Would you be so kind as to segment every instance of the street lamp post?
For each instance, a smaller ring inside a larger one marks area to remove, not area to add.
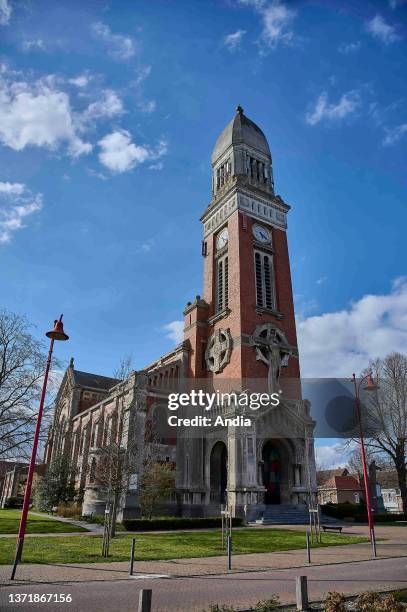
[[[354,373],[352,378],[354,384],[355,400],[357,415],[359,426],[359,430],[364,481],[365,497],[368,519],[370,539],[372,545],[374,558],[376,555],[376,545],[374,525],[372,510],[370,490],[364,442],[364,438],[361,414],[360,389],[363,382],[366,381],[366,385],[363,387],[365,391],[373,391],[378,389],[378,385],[373,380],[371,373],[369,373],[358,382]]]
[[[15,575],[18,563],[21,559],[23,547],[30,500],[34,472],[42,418],[48,380],[49,372],[52,359],[53,348],[55,340],[65,341],[70,338],[64,331],[62,320],[63,315],[61,315],[59,320],[54,320],[54,328],[45,334],[50,340],[50,345],[46,365],[37,419],[31,456],[28,472],[27,481],[25,490],[24,499],[17,540],[15,557],[10,580],[14,580]]]

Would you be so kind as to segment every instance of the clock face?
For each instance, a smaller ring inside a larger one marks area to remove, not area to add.
[[[253,234],[256,239],[260,242],[264,243],[268,243],[271,242],[271,236],[270,231],[266,228],[262,226],[255,224],[253,227]]]
[[[216,245],[218,250],[222,249],[227,243],[228,241],[228,230],[229,229],[225,228],[217,235]]]

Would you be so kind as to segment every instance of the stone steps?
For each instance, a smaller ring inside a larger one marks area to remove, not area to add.
[[[309,515],[308,508],[304,505],[297,505],[281,504],[279,505],[267,505],[262,518],[257,520],[256,523],[267,525],[278,524],[288,524],[309,525]],[[321,524],[333,524],[337,523],[337,519],[323,515],[321,517]]]

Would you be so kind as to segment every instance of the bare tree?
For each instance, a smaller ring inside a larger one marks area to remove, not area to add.
[[[399,353],[392,353],[385,358],[372,361],[369,366],[379,387],[377,391],[366,400],[365,407],[368,416],[366,428],[367,447],[375,454],[390,460],[397,473],[404,514],[407,514],[407,486],[406,482],[407,468],[406,464],[407,456],[406,452],[407,430],[407,356]]]
[[[140,500],[143,516],[150,518],[154,515],[159,503],[168,499],[173,492],[175,487],[175,471],[171,465],[165,462],[161,462],[157,461],[151,461],[149,465],[145,466],[140,482]]]
[[[46,358],[43,344],[34,338],[31,333],[32,327],[24,316],[1,310],[0,315],[0,459],[22,459],[28,457],[30,452],[37,411],[37,403],[40,394]],[[45,431],[46,419],[43,426]]]
[[[129,433],[131,416],[130,411],[125,409],[124,388],[132,370],[132,358],[128,356],[123,358],[114,373],[114,378],[118,379],[122,388],[118,390],[120,397],[118,412],[113,414],[105,425],[105,430],[103,434],[103,442],[99,452],[99,458],[94,468],[90,463],[90,470],[95,472],[91,476],[105,492],[107,502],[106,508],[109,512],[109,521],[108,538],[115,537],[115,532],[118,508],[121,499],[128,489],[130,476],[135,470],[138,461],[139,447],[135,440],[130,440]]]

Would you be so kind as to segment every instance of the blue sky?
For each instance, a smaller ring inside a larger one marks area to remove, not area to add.
[[[137,369],[172,348],[185,303],[201,291],[202,276],[200,215],[210,200],[210,155],[216,138],[240,104],[267,135],[273,156],[276,190],[293,208],[289,216],[289,241],[304,375],[345,376],[363,367],[368,358],[407,348],[407,290],[405,262],[407,113],[405,80],[407,4],[399,0],[387,2],[277,2],[257,0],[82,2],[18,2],[0,0],[0,216],[1,306],[27,315],[41,333],[62,311],[71,341],[57,350],[65,361],[74,354],[77,368],[109,375],[123,355],[131,354]]]

